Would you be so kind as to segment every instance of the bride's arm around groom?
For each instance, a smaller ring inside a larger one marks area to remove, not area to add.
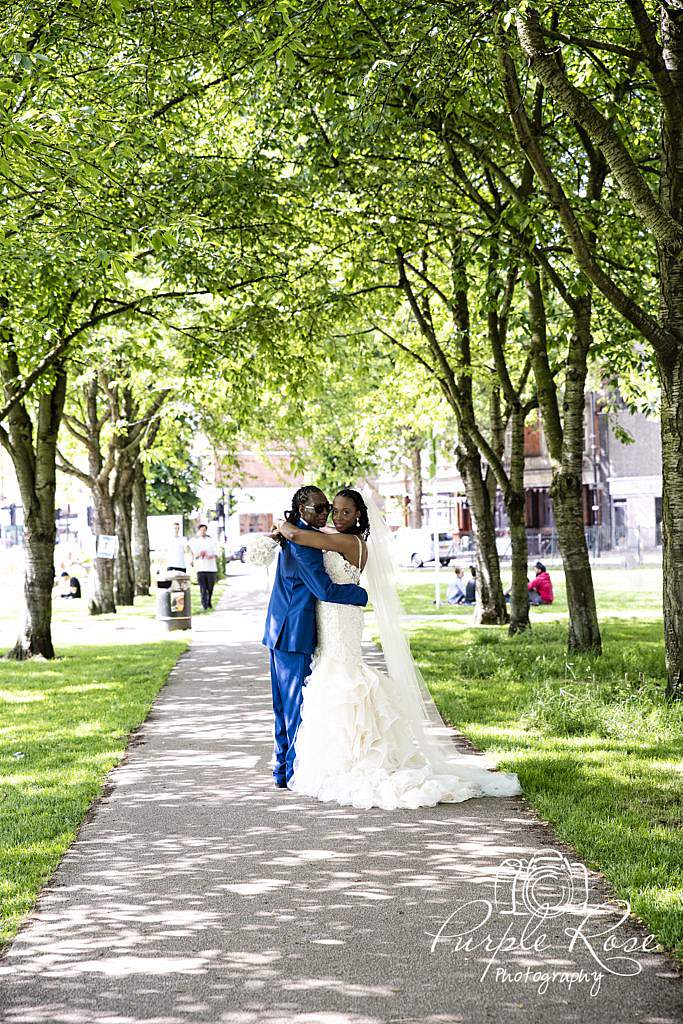
[[[293,773],[296,733],[299,725],[303,683],[310,671],[311,656],[316,647],[316,601],[365,606],[368,600],[367,591],[354,584],[335,584],[325,572],[322,551],[286,541],[279,555],[274,583],[267,612],[263,642],[270,651],[272,692],[275,721],[273,771],[276,787],[285,788]],[[298,525],[303,529],[311,529],[302,518]]]

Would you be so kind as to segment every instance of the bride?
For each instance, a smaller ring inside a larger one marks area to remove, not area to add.
[[[326,572],[335,583],[359,583],[362,570],[377,620],[389,676],[369,666],[362,657],[363,608],[322,602],[317,602],[317,645],[304,689],[291,789],[302,794],[359,808],[414,808],[484,796],[509,796],[521,793],[517,776],[483,769],[480,758],[458,753],[415,665],[399,621],[401,610],[393,578],[389,531],[373,501],[346,487],[335,496],[332,511],[334,531],[302,529],[289,522],[280,522],[273,533],[301,545],[322,549]]]

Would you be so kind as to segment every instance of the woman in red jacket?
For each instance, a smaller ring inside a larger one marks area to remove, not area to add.
[[[551,579],[545,567],[541,562],[537,562],[535,566],[536,570],[536,575],[534,579],[528,583],[529,601],[531,605],[548,605],[553,603],[554,597]]]

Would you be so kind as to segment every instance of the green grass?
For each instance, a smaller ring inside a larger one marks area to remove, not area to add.
[[[88,615],[87,606],[87,600],[75,601],[65,601],[56,596],[53,603],[53,621],[56,625],[73,620],[74,615],[79,615],[91,621],[102,622],[115,622],[120,624],[124,621],[132,621],[142,619],[153,619],[156,613],[156,588],[153,583],[152,592],[149,596],[136,597],[134,606],[119,606],[116,613],[99,616],[93,619]],[[201,605],[199,586],[195,583],[191,583],[191,605],[192,617],[204,615],[215,609],[228,583],[228,579],[223,579],[216,582],[212,599],[213,609],[204,610]]]
[[[93,625],[112,641],[98,646],[57,646],[56,661],[0,662],[0,944],[9,941],[74,838],[86,812],[101,790],[106,773],[121,759],[131,733],[144,721],[156,696],[181,653],[187,648],[187,640],[181,637],[150,643],[121,642],[120,628],[153,619],[156,611],[156,593],[137,599],[134,606],[118,608],[117,614],[89,617],[86,603],[55,600],[53,621],[57,635],[61,625]],[[192,584],[192,615],[203,615],[198,585]],[[220,580],[214,588],[214,609],[229,580]],[[4,607],[3,617],[14,625],[17,609]]]
[[[660,566],[643,566],[629,570],[614,568],[593,568],[593,574],[600,614],[653,618],[661,615],[662,595],[662,571]],[[407,614],[445,617],[466,624],[472,617],[472,606],[451,606],[445,603],[446,587],[454,573],[452,569],[445,568],[440,571],[441,599],[444,603],[438,608],[434,605],[435,589],[433,572],[415,571],[401,574],[400,596]],[[534,621],[552,620],[567,614],[566,591],[562,568],[550,567],[555,599],[553,605],[532,608],[531,615]],[[510,571],[503,570],[503,582],[506,589],[510,586]]]
[[[184,639],[156,643],[120,646],[69,648],[54,662],[0,662],[0,942],[8,942],[74,838],[88,808],[101,791],[105,774],[122,758],[131,732],[145,719],[156,695],[187,643]]]
[[[543,819],[595,869],[601,871],[662,944],[683,959],[683,707],[667,705],[663,699],[664,669],[661,619],[640,622],[611,619],[603,623],[603,657],[566,657],[566,622],[537,624],[528,634],[509,639],[504,628],[466,628],[456,620],[418,624],[411,634],[412,647],[442,714],[481,749],[495,752],[503,768],[517,772],[527,798]],[[611,601],[618,612],[630,597],[615,577],[613,593],[599,594],[602,607]]]
[[[57,636],[61,625],[73,625],[74,622],[98,624],[112,623],[120,627],[128,624],[134,625],[142,620],[152,620],[156,613],[156,588],[153,583],[151,596],[135,597],[135,604],[131,606],[120,606],[116,613],[92,617],[88,613],[86,597],[78,601],[64,600],[57,595],[53,595],[53,629]],[[17,585],[16,601],[6,601],[0,604],[0,627],[4,627],[3,633],[7,638],[7,646],[12,642],[17,618],[17,602],[21,601],[19,585]],[[199,586],[195,583],[191,583],[191,605],[193,618],[207,614],[201,606]],[[214,610],[223,593],[230,584],[229,577],[216,582],[213,597]]]

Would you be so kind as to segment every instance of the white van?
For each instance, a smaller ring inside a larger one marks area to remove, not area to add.
[[[434,562],[434,536],[432,530],[428,527],[418,529],[406,527],[402,527],[395,533],[395,543],[397,547],[399,565],[410,565],[417,568]],[[454,557],[453,527],[449,524],[439,524],[439,558],[441,566],[448,566]]]

